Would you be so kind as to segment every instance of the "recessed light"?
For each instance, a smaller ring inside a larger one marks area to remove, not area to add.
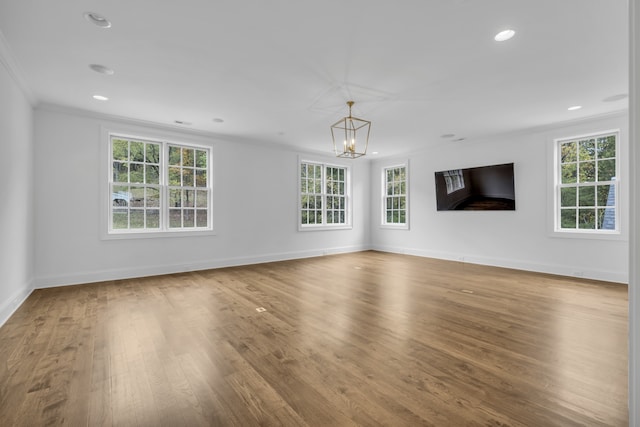
[[[455,134],[449,133],[447,134],[445,134],[441,135],[441,138],[452,138],[456,135]]]
[[[372,154],[375,155],[379,154],[379,152],[377,151],[373,151]]]
[[[192,125],[192,123],[190,122],[179,120],[174,120],[175,125],[176,124],[188,126]]]
[[[102,101],[108,101],[109,99],[108,97],[100,95],[93,95],[93,97],[95,100]]]
[[[629,96],[626,94],[619,94],[611,96],[603,99],[603,102],[612,102],[622,100],[627,98]]]
[[[114,70],[103,65],[97,64],[91,64],[90,63],[89,68],[96,72],[107,75],[112,75],[114,74]]]
[[[582,108],[582,106],[577,105],[575,106],[568,107],[568,109],[569,111],[573,111],[578,110]]]
[[[93,24],[99,27],[104,28],[110,28],[111,26],[111,22],[104,17],[96,13],[91,12],[88,12],[84,13],[85,20],[86,19]]]
[[[460,142],[465,140],[465,138],[463,137],[455,139],[452,141],[456,142]]]
[[[219,118],[213,118],[212,121],[216,123],[223,123],[224,121],[223,119]]]
[[[515,34],[515,30],[508,29],[503,31],[502,31],[495,35],[494,40],[499,42],[508,40],[512,38]]]

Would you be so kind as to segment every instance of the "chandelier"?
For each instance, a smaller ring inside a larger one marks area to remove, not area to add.
[[[355,101],[348,101],[349,113],[348,117],[342,118],[331,126],[331,130],[334,148],[335,153],[337,157],[350,158],[354,159],[365,155],[367,150],[371,123],[370,121],[352,117],[351,109]],[[358,146],[361,147],[361,151],[358,151]]]

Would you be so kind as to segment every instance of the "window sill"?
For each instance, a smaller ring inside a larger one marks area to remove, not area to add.
[[[560,230],[555,230],[550,233],[550,237],[557,238],[580,239],[603,240],[618,240],[622,241],[627,240],[619,231],[609,231],[605,232],[601,231],[582,231],[566,230],[568,231]]]
[[[179,230],[174,231],[140,232],[132,232],[106,233],[102,234],[102,240],[115,240],[138,239],[168,238],[181,237],[196,237],[217,235],[213,229],[207,229],[205,230],[191,230],[187,231]]]
[[[405,230],[409,230],[409,225],[407,224],[381,224],[379,227],[382,229],[386,229]]]
[[[300,225],[298,227],[298,231],[319,231],[342,230],[348,230],[353,228],[352,225],[308,225],[304,226]]]

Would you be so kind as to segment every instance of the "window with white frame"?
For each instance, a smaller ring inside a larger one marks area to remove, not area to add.
[[[300,195],[299,224],[301,229],[310,229],[345,227],[350,226],[349,167],[305,161],[301,161],[299,165],[300,175]]]
[[[109,194],[110,199],[108,228],[110,234],[163,232],[161,231],[191,231],[211,229],[210,205],[211,201],[210,168],[210,148],[206,147],[114,135],[109,136],[110,169]]]
[[[555,230],[562,231],[610,233],[619,231],[618,177],[618,132],[607,133],[575,138],[556,140],[556,206]]]
[[[382,225],[406,227],[408,224],[408,192],[407,169],[407,165],[401,165],[385,168],[383,168],[383,204]]]

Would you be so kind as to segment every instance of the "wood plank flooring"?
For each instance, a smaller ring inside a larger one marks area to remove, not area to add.
[[[40,290],[36,290],[0,331],[0,426],[267,426],[627,426],[627,286],[377,252],[360,253]]]

